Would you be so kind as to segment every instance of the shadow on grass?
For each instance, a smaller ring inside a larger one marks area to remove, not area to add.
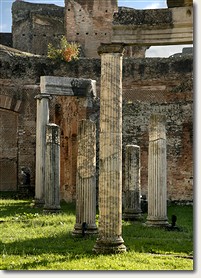
[[[171,254],[177,253],[192,254],[193,248],[193,242],[191,237],[188,232],[170,232],[163,229],[146,227],[139,223],[130,223],[132,224],[123,225],[123,238],[128,251],[141,253],[164,254],[168,253]],[[48,253],[55,254],[67,254],[72,258],[85,254],[85,256],[90,256],[93,254],[92,250],[95,244],[97,236],[93,236],[84,238],[74,238],[70,232],[66,230],[66,232],[58,233],[53,236],[22,240],[3,244],[1,249],[3,249],[7,254],[14,255],[40,255]]]
[[[144,214],[141,222],[137,221],[131,222],[123,222],[123,237],[128,250],[133,251],[139,252],[143,252],[155,254],[175,254],[181,253],[189,255],[192,255],[193,251],[193,206],[178,206],[174,205],[168,207],[168,216],[169,224],[171,224],[171,220],[172,214],[176,214],[178,221],[177,225],[180,229],[172,231],[162,228],[148,227],[144,224],[146,221],[147,214]]]
[[[95,255],[92,250],[95,244],[97,236],[94,236],[86,238],[74,238],[69,230],[69,227],[66,226],[66,231],[59,232],[55,230],[54,236],[50,236],[44,237],[19,240],[12,242],[0,244],[1,253],[7,256],[23,256],[23,258],[36,256],[35,262],[33,258],[29,258],[29,261],[23,261],[13,268],[27,269],[47,265],[51,259],[62,262],[76,260],[82,258],[89,258],[100,255]],[[159,254],[176,254],[180,253],[185,254],[192,254],[193,248],[192,232],[193,228],[193,211],[191,207],[178,207],[177,206],[168,208],[168,216],[171,220],[171,214],[176,212],[178,219],[178,224],[185,228],[182,232],[170,231],[163,229],[146,227],[142,225],[146,220],[146,214],[141,222],[127,222],[123,221],[123,238],[128,251],[133,252]],[[16,202],[10,205],[2,211],[2,217],[10,216],[21,213],[38,213],[43,214],[42,208],[38,209],[30,207],[30,201],[24,202]],[[75,204],[70,204],[63,202],[61,203],[62,213],[67,215],[74,214],[75,216]]]
[[[32,200],[27,200],[19,201],[21,200],[10,203],[6,203],[8,204],[6,205],[1,206],[1,212],[0,217],[3,218],[13,216],[17,214],[22,214],[26,212],[27,213],[33,214],[37,213],[40,214],[44,214],[43,212],[43,208],[41,208],[33,207],[33,203]],[[63,201],[61,201],[61,213],[64,213],[68,215],[71,214],[75,214],[75,211],[76,207],[75,203],[67,203]]]
[[[22,255],[26,254],[33,255],[40,255],[48,253],[57,254],[64,254],[69,253],[75,255],[77,254],[90,253],[93,247],[93,243],[95,243],[96,237],[86,238],[80,238],[78,239],[73,237],[70,232],[65,232],[67,233],[62,233],[54,236],[29,239],[18,241],[20,240],[10,243],[1,243],[3,250],[1,250],[7,254],[14,255]]]

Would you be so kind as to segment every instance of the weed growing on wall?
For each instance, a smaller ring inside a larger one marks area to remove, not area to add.
[[[62,35],[60,43],[60,48],[55,48],[50,42],[48,45],[48,52],[47,56],[52,59],[58,59],[64,61],[69,62],[73,60],[77,60],[79,56],[80,50],[80,45],[77,43],[73,42],[69,43],[64,35],[63,37]]]

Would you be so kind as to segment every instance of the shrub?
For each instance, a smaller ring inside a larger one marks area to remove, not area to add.
[[[78,59],[80,51],[80,45],[77,43],[73,42],[69,43],[64,35],[63,37],[62,35],[60,43],[60,48],[55,48],[50,42],[48,45],[48,54],[47,56],[52,59],[57,59],[62,60],[68,62],[72,61],[74,58],[74,60]]]

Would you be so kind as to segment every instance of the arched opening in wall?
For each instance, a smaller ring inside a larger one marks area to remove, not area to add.
[[[18,128],[18,113],[14,112],[10,110],[0,108],[0,191],[16,191],[17,189],[17,149],[18,151],[17,144],[18,138],[17,134]]]

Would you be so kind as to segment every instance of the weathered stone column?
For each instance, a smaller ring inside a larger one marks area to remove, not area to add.
[[[148,169],[148,214],[147,218],[146,225],[151,226],[164,226],[168,225],[167,212],[167,170],[166,147],[166,130],[165,125],[166,119],[165,115],[159,114],[155,114],[150,116],[149,133],[149,146]]]
[[[44,212],[59,212],[60,210],[60,129],[58,125],[54,124],[48,124],[46,128],[46,147],[45,168],[45,195],[44,200],[45,198]]]
[[[123,215],[123,219],[127,220],[131,220],[140,219],[141,217],[141,204],[140,197],[141,193],[140,174],[140,147],[136,145],[128,145],[126,146],[125,167],[125,205]]]
[[[35,206],[43,206],[44,204],[44,195],[45,173],[45,161],[46,139],[46,126],[49,122],[49,103],[50,95],[46,94],[40,94],[35,97],[37,100],[37,108],[36,129],[36,164],[35,185],[35,198],[34,202]]]
[[[101,56],[101,82],[100,105],[100,128],[99,175],[99,236],[93,249],[94,252],[99,253],[113,253],[127,251],[122,236],[122,67],[123,45],[102,45],[99,49],[99,53]]]
[[[76,187],[76,223],[74,227],[73,236],[83,236],[86,234],[88,235],[97,234],[98,232],[96,224],[96,127],[95,123],[89,120],[81,120],[78,130],[78,147],[77,164]]]

